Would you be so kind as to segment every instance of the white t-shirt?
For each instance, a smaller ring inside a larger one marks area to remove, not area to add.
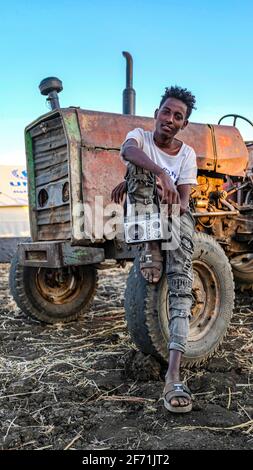
[[[191,147],[184,143],[178,153],[178,154],[171,156],[162,150],[154,143],[153,132],[144,130],[140,128],[136,128],[128,133],[124,142],[130,139],[134,139],[138,142],[138,147],[142,149],[151,160],[166,171],[176,185],[185,184],[189,184],[193,185],[197,184],[197,170],[196,155],[194,151]],[[122,157],[123,161],[128,165],[128,161]]]

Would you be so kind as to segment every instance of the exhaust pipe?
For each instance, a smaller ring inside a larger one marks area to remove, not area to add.
[[[63,90],[62,81],[60,80],[56,77],[47,77],[41,81],[39,85],[40,93],[45,96],[47,96],[48,94],[47,100],[50,104],[51,110],[59,109],[60,107],[59,98],[57,94]]]
[[[135,100],[136,94],[134,89],[133,88],[133,60],[131,55],[129,52],[123,51],[122,53],[123,55],[126,59],[126,87],[123,92],[123,114],[131,115],[135,115]]]

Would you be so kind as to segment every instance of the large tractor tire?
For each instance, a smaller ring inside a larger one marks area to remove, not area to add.
[[[236,257],[231,259],[231,263],[234,277],[236,290],[240,290],[242,292],[246,290],[253,290],[253,253],[244,253],[246,254],[236,256]]]
[[[213,355],[221,343],[228,329],[234,306],[234,286],[232,270],[229,261],[220,245],[211,236],[201,233],[194,233],[194,240],[195,247],[193,257],[193,268],[194,272],[192,317],[186,352],[183,358],[184,364],[190,366],[204,362]],[[169,338],[169,332],[168,323],[169,319],[168,298],[168,287],[165,273],[157,285],[147,284],[140,271],[139,260],[136,259],[130,272],[126,287],[125,304],[126,318],[129,331],[133,341],[142,352],[156,356],[160,360],[167,361],[168,357],[167,345]]]
[[[26,314],[39,320],[47,323],[66,322],[74,320],[86,311],[94,296],[97,283],[97,276],[96,269],[91,266],[66,267],[61,269],[38,268],[21,266],[18,261],[18,257],[16,253],[12,260],[9,279],[10,291],[19,308]]]

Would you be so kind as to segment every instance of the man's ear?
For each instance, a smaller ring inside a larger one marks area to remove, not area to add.
[[[154,118],[157,119],[158,111],[160,110],[156,109],[154,114]]]
[[[181,129],[182,130],[188,125],[189,121],[187,120],[185,120],[183,125]]]

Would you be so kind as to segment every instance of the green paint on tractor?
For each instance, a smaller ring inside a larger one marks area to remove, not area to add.
[[[81,138],[80,139],[80,134],[78,122],[75,112],[69,112],[65,113],[62,113],[62,118],[63,118],[67,134],[68,137],[70,141],[76,141],[80,142]]]
[[[35,173],[34,164],[33,149],[32,138],[29,132],[26,132],[25,135],[26,154],[27,160],[28,183],[30,185],[28,186],[29,192],[28,190],[29,198],[29,204],[32,208],[36,206],[36,201],[35,180]]]

